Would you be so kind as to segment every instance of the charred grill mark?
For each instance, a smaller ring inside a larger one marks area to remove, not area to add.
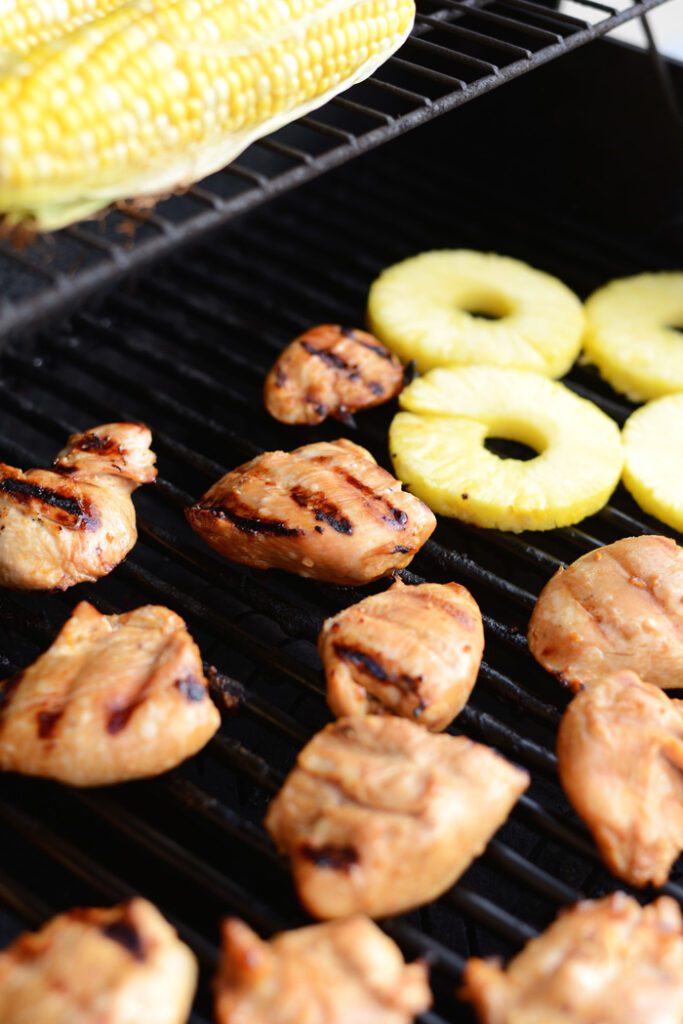
[[[0,723],[3,717],[6,712],[14,693],[20,684],[25,673],[21,671],[14,675],[0,682]]]
[[[396,675],[389,672],[374,658],[358,648],[339,643],[334,643],[333,648],[335,653],[341,660],[345,661],[367,673],[379,682],[395,686],[405,691],[417,691],[422,680],[421,676],[414,677],[404,673]]]
[[[395,545],[392,550],[392,553],[402,553],[406,554],[411,553],[413,549],[410,547],[402,545]]]
[[[337,532],[341,534],[349,535],[353,533],[353,524],[334,503],[325,497],[322,493],[309,491],[297,484],[290,491],[290,497],[299,507],[308,509],[314,513],[315,519],[319,522],[324,522]]]
[[[182,695],[190,702],[201,702],[206,695],[206,690],[202,683],[193,676],[189,675],[176,681],[175,685]]]
[[[121,732],[127,725],[134,713],[144,700],[144,696],[138,695],[134,699],[124,706],[116,708],[110,711],[106,726],[107,732],[111,735],[115,735]]]
[[[120,455],[124,454],[120,445],[112,438],[106,435],[101,436],[94,433],[84,433],[77,442],[70,446],[72,450],[79,450],[85,452],[95,452],[102,455]]]
[[[8,494],[18,502],[26,504],[37,502],[63,514],[59,517],[59,521],[64,525],[72,529],[90,530],[99,525],[99,517],[93,513],[91,504],[85,499],[80,501],[74,497],[65,495],[56,490],[38,485],[16,478],[8,477],[0,480],[0,490]]]
[[[337,468],[336,471],[349,485],[363,494],[374,498],[378,498],[375,492],[370,486],[359,480],[350,473],[341,468]]]
[[[281,388],[285,386],[288,381],[288,377],[286,373],[282,367],[278,364],[275,369],[275,385],[277,388]]]
[[[392,359],[391,353],[386,349],[380,345],[355,337],[355,336],[352,330],[351,333],[344,335],[353,339],[357,344],[374,353],[385,361],[391,361]]]
[[[411,595],[413,599],[447,615],[455,620],[465,629],[471,629],[475,627],[477,621],[475,616],[457,604],[442,600],[432,594],[422,595],[418,593]]]
[[[359,862],[359,855],[356,849],[350,845],[342,846],[327,844],[320,847],[315,847],[305,842],[298,848],[301,856],[319,868],[347,872]]]
[[[109,939],[117,943],[127,950],[137,961],[144,961],[146,958],[146,950],[142,938],[136,928],[130,921],[121,920],[102,926],[101,930],[103,935]]]
[[[356,367],[351,367],[344,359],[330,350],[317,348],[316,346],[309,342],[303,340],[298,343],[304,348],[304,350],[309,354],[320,359],[327,365],[336,369],[355,371]]]
[[[66,466],[55,463],[52,466],[50,471],[57,474],[67,476],[75,474],[78,470],[78,466]]]
[[[205,505],[201,503],[194,506],[194,510],[205,511],[214,517],[227,519],[241,532],[252,535],[264,534],[280,537],[291,537],[300,536],[305,532],[300,529],[289,527],[284,521],[253,517],[251,508],[231,498],[232,507],[225,504],[216,506]]]
[[[408,518],[407,514],[403,511],[390,505],[388,515],[383,517],[386,522],[393,528],[401,529],[405,528]]]
[[[40,739],[50,739],[59,721],[63,715],[65,710],[64,708],[60,708],[54,711],[45,711],[39,712],[37,716],[38,728],[38,735]]]
[[[340,467],[336,467],[336,471],[345,481],[350,486],[357,490],[362,494],[372,499],[383,506],[388,511],[382,515],[382,519],[393,529],[404,529],[408,521],[408,517],[406,513],[392,505],[390,501],[382,495],[378,495],[374,489],[358,479],[352,474]]]
[[[327,414],[327,408],[325,404],[320,402],[313,396],[306,394],[304,400],[307,404],[312,405],[316,413],[321,419],[321,420],[325,418]]]
[[[379,382],[371,381],[370,382],[366,382],[366,386],[371,393],[377,397],[383,397],[385,393],[384,388]]]
[[[382,682],[390,682],[390,677],[378,661],[356,648],[341,644],[335,643],[333,646],[335,652],[339,658],[365,670]]]
[[[0,490],[10,494],[21,500],[36,500],[53,506],[74,517],[79,517],[83,515],[82,507],[76,499],[65,496],[56,491],[18,479],[6,478],[0,482]]]

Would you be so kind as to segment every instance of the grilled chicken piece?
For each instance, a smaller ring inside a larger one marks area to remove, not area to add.
[[[666,689],[683,686],[683,550],[670,538],[649,535],[625,539],[586,554],[566,569],[558,571],[542,590],[529,625],[529,647],[539,663],[575,691],[583,686],[591,686],[606,676],[624,669],[632,669],[645,681]]]
[[[677,902],[664,896],[644,908],[624,893],[619,892],[598,901],[585,901],[566,911],[539,937],[531,941],[504,971],[496,961],[470,960],[465,969],[462,997],[474,1004],[481,1024],[657,1024],[679,1024],[683,1018],[683,923]]]
[[[87,603],[81,601],[48,650],[28,668],[0,684],[0,768],[56,779],[77,786],[100,785],[154,775],[168,770],[203,747],[219,727],[221,717],[209,697],[199,652],[180,617],[164,607],[146,606],[121,615],[103,615]]]
[[[190,524],[210,546],[229,559],[261,569],[279,568],[307,577],[340,584],[361,584],[386,576],[408,564],[436,527],[435,516],[420,500],[401,490],[401,483],[380,467],[365,449],[344,439],[307,445],[289,453],[280,451],[265,453],[223,476],[186,514]]]
[[[196,986],[197,967],[194,955],[178,938],[175,931],[148,901],[136,898],[127,903],[110,909],[77,909],[57,916],[36,933],[26,933],[0,954],[0,1019],[3,1024],[143,1024],[186,1024]]]
[[[482,851],[529,783],[528,773],[514,767],[488,748],[461,737],[434,735],[407,720],[393,717],[371,716],[338,720],[318,733],[299,754],[296,766],[270,806],[264,823],[281,851],[289,856],[298,893],[307,910],[318,918],[335,918],[357,913],[378,917],[399,913],[432,900],[448,889]]]
[[[396,396],[404,387],[404,372],[400,361],[372,335],[362,331],[336,325],[322,325],[310,329],[289,344],[281,354],[265,379],[264,400],[267,410],[275,419],[288,424],[320,424],[330,415],[349,424],[354,412],[380,404]]]
[[[581,693],[573,700],[563,717],[558,736],[558,756],[561,781],[572,804],[590,828],[610,871],[636,886],[665,884],[673,863],[683,848],[683,701],[670,700],[658,687],[642,682],[635,673],[624,671]]]
[[[484,637],[480,611],[471,594],[457,583],[408,586],[398,579],[386,592],[365,599],[325,622],[318,643],[326,674],[328,703],[336,716],[391,713],[416,720],[431,731],[443,730],[464,706],[474,685],[483,653]]]
[[[406,965],[397,946],[367,918],[356,917],[282,933],[266,944],[242,921],[228,919],[223,926],[223,955],[216,983],[215,1009],[218,1024],[407,1024],[432,1004],[426,969],[421,963]]]
[[[108,573],[124,559],[137,540],[135,513],[130,494],[141,484],[152,482],[156,476],[154,453],[150,451],[151,435],[146,426],[130,423],[115,423],[98,426],[85,433],[72,435],[51,469],[33,469],[26,472],[0,463],[0,585],[20,589],[65,589],[81,582],[93,582]]]

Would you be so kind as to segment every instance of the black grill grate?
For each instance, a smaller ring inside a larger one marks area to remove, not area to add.
[[[309,324],[331,319],[361,323],[368,283],[389,262],[428,246],[469,245],[508,251],[561,276],[582,294],[614,274],[663,265],[674,257],[649,218],[646,234],[606,227],[584,196],[579,210],[560,205],[565,126],[561,117],[555,135],[535,112],[558,164],[529,149],[524,165],[501,174],[488,160],[456,169],[456,154],[483,148],[488,124],[512,123],[506,105],[493,96],[478,119],[446,119],[422,133],[420,149],[403,140],[232,225],[223,236],[110,297],[97,312],[83,311],[48,335],[9,343],[0,360],[0,438],[3,459],[26,467],[50,461],[70,430],[118,418],[142,419],[154,429],[161,481],[138,496],[140,540],[130,558],[105,581],[59,595],[0,594],[0,612],[5,626],[0,653],[7,674],[36,657],[78,599],[88,598],[105,613],[156,600],[184,614],[209,663],[218,667],[212,683],[217,699],[225,691],[240,702],[204,754],[164,778],[99,792],[81,792],[18,777],[0,777],[0,824],[3,836],[0,900],[17,916],[0,920],[7,934],[76,903],[112,902],[139,890],[158,903],[201,957],[203,976],[193,1024],[210,1021],[209,981],[215,959],[218,916],[239,913],[263,932],[304,923],[285,866],[273,852],[260,824],[266,805],[303,742],[327,720],[315,640],[323,617],[359,598],[357,592],[270,573],[252,573],[215,558],[184,524],[180,509],[221,473],[260,450],[339,436],[339,425],[285,431],[266,416],[259,399],[263,376],[280,346]],[[566,698],[528,655],[523,634],[537,590],[560,563],[625,534],[660,529],[620,491],[607,509],[574,529],[516,537],[443,522],[405,577],[463,581],[474,592],[486,617],[487,658],[472,699],[454,727],[496,747],[531,770],[534,784],[479,862],[437,903],[385,924],[409,956],[429,956],[437,1001],[429,1023],[470,1019],[452,997],[465,957],[473,953],[510,953],[550,919],[562,903],[615,888],[556,783],[554,730]],[[568,60],[567,76],[539,72],[547,105],[561,112],[561,100],[579,77],[590,94],[600,76],[631,76],[640,91],[648,87],[637,57],[605,44],[591,66],[582,54]],[[576,370],[567,382],[622,421],[630,409],[586,370]],[[356,438],[385,463],[389,410],[364,414]],[[510,101],[530,119],[534,110],[528,90]],[[665,890],[683,900],[680,867]],[[507,151],[511,141],[501,127],[497,144]],[[631,135],[642,127],[624,110]],[[595,181],[603,155],[592,151]]]
[[[224,224],[228,219],[341,164],[358,155],[602,35],[659,5],[664,0],[609,0],[569,0],[562,11],[555,0],[419,0],[415,29],[403,49],[371,78],[315,113],[255,144],[232,165],[181,195],[159,204],[153,213],[134,209],[113,213],[102,221],[76,226],[35,242],[24,253],[0,242],[0,339],[78,307],[85,298],[109,286],[128,273]]]

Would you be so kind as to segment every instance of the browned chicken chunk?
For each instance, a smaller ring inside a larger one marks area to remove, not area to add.
[[[181,618],[164,607],[146,606],[121,615],[102,615],[88,603],[81,602],[48,650],[24,671],[0,684],[0,769],[47,777],[80,786],[100,785],[154,775],[170,769],[203,747],[221,724],[219,713],[209,698],[200,655]]]
[[[448,889],[482,851],[529,783],[528,775],[490,750],[463,737],[431,734],[408,720],[392,717],[369,716],[336,721],[317,734],[299,754],[296,766],[270,806],[265,823],[281,852],[289,856],[297,890],[306,909],[318,918],[336,918],[359,912],[376,918],[398,913],[432,900]]]
[[[247,925],[237,920],[227,920],[223,927],[223,953],[214,993],[217,1024],[407,1024],[430,1006],[431,1000],[426,968],[420,963],[406,965],[397,946],[367,918],[355,917],[278,934],[269,942],[263,942]]]
[[[683,549],[667,537],[646,535],[622,540],[586,554],[566,569],[558,571],[542,590],[529,625],[529,647],[541,665],[573,689],[591,685],[612,673],[625,669],[632,669],[645,681],[664,688],[683,687]]]
[[[191,526],[216,550],[229,559],[262,569],[279,568],[307,577],[340,584],[361,584],[386,576],[408,564],[436,527],[435,516],[420,500],[401,490],[401,483],[380,467],[366,450],[345,439],[308,445],[288,453],[280,451],[265,453],[225,475],[186,513]]]
[[[194,955],[178,938],[175,932],[150,902],[137,898],[111,909],[77,909],[55,917],[39,931],[22,935],[0,955],[0,1019],[3,1024],[170,1024],[186,1024],[196,987],[197,967]]]
[[[474,1004],[481,1024],[670,1024],[679,1024],[683,1018],[683,932],[680,908],[675,901],[664,896],[644,908],[624,893],[619,892],[598,901],[585,901],[564,912],[541,936],[531,941],[504,971],[496,961],[470,960],[465,969],[463,997]]]
[[[330,415],[344,422],[352,421],[353,412],[380,404],[396,396],[404,386],[404,372],[400,361],[372,335],[360,330],[334,325],[322,325],[310,329],[289,344],[281,354],[265,379],[264,399],[267,410],[275,419],[288,424],[319,424]]]
[[[573,700],[563,717],[558,735],[558,756],[561,781],[572,804],[590,828],[610,870],[636,886],[665,884],[673,863],[683,848],[683,701],[670,700],[659,688],[641,681],[635,673],[624,671],[581,693]]]
[[[457,583],[407,586],[398,579],[387,591],[364,599],[325,622],[318,643],[326,674],[328,703],[336,716],[390,713],[414,719],[431,731],[443,731],[465,704],[476,680],[483,651],[484,637],[480,611],[471,594]]]
[[[156,474],[149,430],[140,424],[114,423],[96,427],[85,433],[73,435],[50,469],[33,469],[26,472],[0,463],[0,585],[20,589],[65,589],[81,582],[93,582],[113,569],[125,558],[137,540],[135,512],[130,494],[141,484],[153,482]]]

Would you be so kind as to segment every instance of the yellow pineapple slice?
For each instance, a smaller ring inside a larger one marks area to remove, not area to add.
[[[483,364],[532,370],[553,378],[566,374],[579,352],[584,325],[583,308],[578,299],[561,281],[514,258],[467,250],[445,250],[424,253],[387,268],[372,285],[369,296],[368,315],[371,330],[406,363],[414,359],[421,373],[436,366]]]
[[[435,369],[415,381],[399,395],[403,410],[394,418],[390,430],[390,451],[398,478],[436,512],[486,527],[510,531],[541,530],[572,524],[601,509],[620,480],[624,454],[619,431],[615,423],[591,402],[576,396],[563,385],[529,371],[474,367]],[[529,461],[502,458],[485,448],[486,438],[502,438],[524,443],[540,453]]]
[[[586,321],[583,361],[597,365],[601,375],[614,388],[634,401],[645,401],[683,390],[683,335],[675,328],[683,329],[683,272],[660,272],[643,274],[613,281],[596,291],[588,300],[585,307]]]
[[[649,403],[633,413],[624,426],[623,437],[625,456],[623,479],[625,485],[642,509],[677,530],[683,532],[683,393],[665,397]]]

